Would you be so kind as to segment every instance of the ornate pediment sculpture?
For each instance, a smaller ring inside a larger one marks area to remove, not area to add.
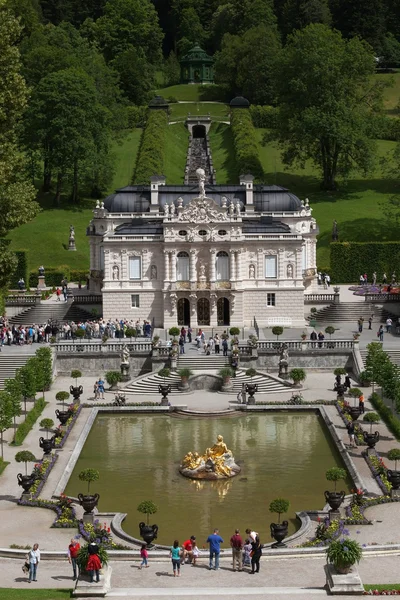
[[[224,210],[219,207],[211,198],[203,197],[195,198],[189,202],[179,216],[179,221],[187,221],[193,223],[206,223],[224,221],[228,221],[229,217]]]

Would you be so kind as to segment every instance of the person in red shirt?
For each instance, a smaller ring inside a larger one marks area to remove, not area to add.
[[[68,560],[71,565],[72,563],[73,571],[73,580],[77,580],[77,556],[80,549],[80,545],[76,539],[71,539],[71,543],[68,547]]]
[[[192,562],[193,556],[193,548],[196,544],[196,537],[192,535],[191,537],[182,544],[182,565],[185,561],[185,558],[188,557],[189,561],[189,563]]]
[[[238,570],[242,572],[243,556],[243,540],[238,529],[236,529],[234,535],[230,539],[230,543],[232,550],[233,567],[233,571],[236,571],[236,565],[238,566]]]

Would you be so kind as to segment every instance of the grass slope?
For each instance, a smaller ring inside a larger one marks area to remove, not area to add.
[[[109,190],[109,194],[116,190],[114,189],[128,185],[131,181],[139,147],[142,133],[142,129],[137,128],[131,132],[118,143],[114,145],[113,151],[116,157],[115,163],[116,167],[112,183]]]
[[[185,120],[189,113],[193,116],[201,115],[203,116],[209,114],[214,121],[221,121],[229,120],[229,106],[225,104],[212,102],[208,103],[201,102],[189,103],[179,102],[181,103],[175,103],[170,105],[170,121]]]
[[[184,172],[186,164],[187,151],[188,147],[188,140],[189,134],[187,129],[182,122],[173,125],[169,125],[167,129],[165,152],[165,175],[169,184],[182,184],[184,181]]]
[[[217,184],[224,183],[237,183],[239,175],[237,171],[234,152],[232,132],[230,126],[222,123],[216,124],[212,123],[210,130],[209,137],[211,151],[214,167],[216,171],[216,178]]]
[[[398,107],[400,100],[400,72],[392,74],[375,74],[375,80],[379,82],[387,83],[388,87],[384,91],[384,105],[386,110],[389,115],[393,115],[396,111],[394,110]]]

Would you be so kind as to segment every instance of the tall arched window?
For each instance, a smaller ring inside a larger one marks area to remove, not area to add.
[[[189,256],[187,252],[178,252],[177,259],[177,281],[189,281]]]
[[[229,281],[229,257],[227,253],[223,251],[217,252],[216,261],[216,281]]]

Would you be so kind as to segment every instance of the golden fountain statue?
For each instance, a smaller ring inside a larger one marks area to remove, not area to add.
[[[181,474],[187,477],[195,479],[208,479],[212,480],[219,479],[224,479],[233,477],[240,472],[240,467],[235,463],[232,452],[227,448],[222,435],[218,435],[216,443],[211,447],[206,449],[205,453],[202,455],[196,452],[188,452],[184,457],[180,466],[179,470]]]

